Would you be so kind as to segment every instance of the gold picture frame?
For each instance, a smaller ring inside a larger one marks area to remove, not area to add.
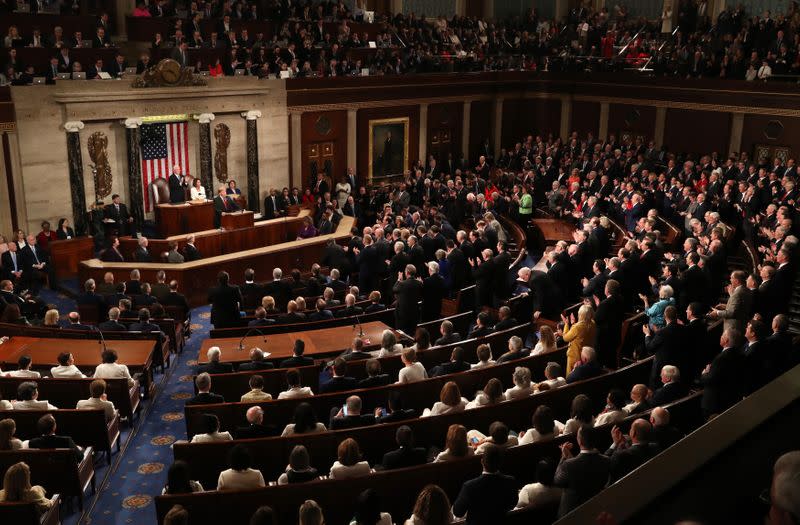
[[[369,121],[369,143],[368,180],[370,184],[374,177],[390,177],[396,175],[401,175],[409,168],[409,139],[410,117],[405,117],[388,119],[377,119]],[[399,155],[399,148],[398,143],[402,143],[402,161]],[[396,135],[402,130],[400,141],[395,140]],[[383,145],[376,151],[376,146]]]

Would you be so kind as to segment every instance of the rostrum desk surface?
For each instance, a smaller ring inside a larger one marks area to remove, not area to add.
[[[299,339],[305,341],[305,350],[303,355],[308,356],[327,354],[348,348],[355,337],[359,335],[359,327],[350,325],[298,332],[269,335],[265,338],[259,335],[245,337],[242,343],[243,349],[239,351],[239,344],[241,337],[206,339],[201,346],[198,363],[204,363],[208,361],[207,356],[208,349],[215,346],[221,348],[221,362],[237,363],[250,361],[249,354],[251,348],[257,347],[270,354],[267,360],[279,360],[291,357],[293,353],[294,340]],[[362,325],[364,336],[365,346],[379,344],[384,330],[394,331],[391,327],[381,322],[369,322]]]

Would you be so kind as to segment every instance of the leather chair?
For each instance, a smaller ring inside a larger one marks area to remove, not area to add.
[[[170,203],[170,194],[168,180],[165,178],[157,178],[150,184],[150,188],[153,205],[154,207],[159,204],[166,204]]]

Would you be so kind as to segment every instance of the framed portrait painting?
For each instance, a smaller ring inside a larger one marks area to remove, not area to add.
[[[406,117],[389,119],[378,119],[369,121],[369,154],[368,177],[370,182],[375,178],[381,178],[401,175],[407,170],[409,154],[409,127],[410,119]]]

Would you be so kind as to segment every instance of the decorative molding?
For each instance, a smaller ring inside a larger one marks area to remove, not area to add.
[[[129,196],[128,203],[131,215],[134,219],[134,223],[137,230],[140,228],[144,219],[143,196],[143,191],[149,191],[150,188],[143,189],[143,181],[141,172],[139,131],[139,127],[131,127],[126,125],[126,135],[128,170],[128,182]]]
[[[229,127],[223,123],[218,123],[214,129],[214,137],[216,141],[215,145],[214,164],[217,180],[222,183],[228,183],[228,164],[227,160],[228,154],[228,149],[231,139],[231,132]]]
[[[123,121],[123,125],[128,129],[136,129],[140,127],[143,123],[143,119],[141,118],[128,118]]]
[[[93,163],[89,165],[93,175],[96,200],[101,200],[111,194],[113,178],[110,164],[109,164],[107,151],[108,145],[108,138],[102,131],[95,131],[87,140],[87,148],[89,156]]]
[[[260,198],[258,150],[258,130],[256,118],[252,118],[246,117],[246,152],[247,174],[247,198],[248,208],[255,213],[260,213]],[[259,117],[261,112],[257,112]]]
[[[244,118],[249,121],[250,120],[257,120],[257,119],[262,117],[262,115],[261,111],[257,110],[248,110],[250,111],[242,112],[241,114],[242,118]]]
[[[409,99],[400,99],[369,101],[361,101],[349,103],[339,103],[291,106],[286,108],[290,114],[301,114],[307,112],[314,112],[344,110],[354,110],[376,108],[381,108],[403,106],[412,106],[424,103],[428,104],[471,102],[483,100],[493,100],[497,98],[489,94],[481,96],[458,96],[436,97]]]
[[[15,132],[16,130],[16,123],[14,122],[0,122],[0,133],[9,132]]]
[[[182,67],[177,61],[170,59],[163,59],[155,65],[144,71],[141,76],[136,77],[131,86],[135,88],[169,87],[204,86],[208,85],[206,79],[199,75],[195,75],[188,67]]]
[[[85,125],[82,121],[69,121],[64,123],[63,127],[67,133],[77,133],[84,129]]]
[[[216,117],[214,113],[202,113],[197,115],[194,117],[198,120],[199,124],[210,124],[210,122],[214,121]]]

